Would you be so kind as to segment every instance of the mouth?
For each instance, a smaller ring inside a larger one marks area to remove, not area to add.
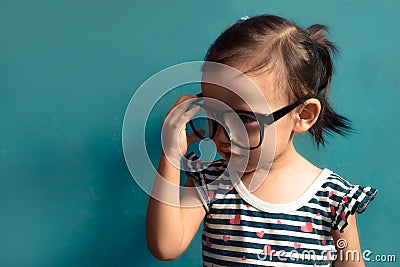
[[[244,155],[235,154],[237,153],[232,153],[229,151],[224,152],[222,151],[218,151],[218,153],[224,157],[227,161],[230,161],[231,158],[234,158],[236,161],[242,158],[243,156]]]

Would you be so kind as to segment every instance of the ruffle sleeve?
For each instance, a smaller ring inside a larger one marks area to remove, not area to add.
[[[202,162],[194,152],[190,152],[189,154],[184,156],[182,165],[185,173],[193,182],[198,192],[200,198],[207,213],[210,211],[210,207],[211,203],[215,198],[218,191],[218,185],[214,183],[215,180],[219,175],[222,169],[222,161],[218,160],[213,162]]]
[[[336,180],[335,185],[329,193],[330,205],[331,218],[332,220],[331,225],[333,230],[338,230],[342,233],[348,224],[348,219],[350,215],[354,215],[356,213],[363,213],[366,209],[368,205],[375,197],[378,191],[378,190],[369,186],[367,187],[362,186],[358,185],[354,185],[350,183],[346,180],[339,176],[338,176]]]

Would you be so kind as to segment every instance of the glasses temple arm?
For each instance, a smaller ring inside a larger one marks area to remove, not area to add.
[[[272,124],[273,122],[278,120],[287,114],[298,106],[303,102],[311,98],[316,98],[319,100],[321,100],[317,97],[312,95],[306,95],[306,96],[301,98],[295,102],[274,112],[269,115],[268,116],[265,123],[268,125]]]

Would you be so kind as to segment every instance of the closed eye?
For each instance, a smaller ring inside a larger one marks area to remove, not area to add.
[[[257,120],[254,116],[246,114],[238,114],[238,115],[240,119],[243,123],[252,123],[257,122]]]

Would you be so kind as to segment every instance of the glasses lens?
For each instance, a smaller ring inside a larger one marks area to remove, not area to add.
[[[255,147],[260,144],[261,128],[256,116],[252,114],[243,113],[241,112],[227,111],[222,112],[222,122],[218,120],[215,112],[218,112],[207,106],[201,105],[200,110],[191,120],[191,129],[195,131],[197,135],[203,138],[214,138],[212,135],[214,131],[225,130],[226,134],[235,145],[245,148]],[[203,134],[199,131],[204,130]]]
[[[211,118],[214,118],[213,114],[201,107],[199,112],[196,114],[194,116],[191,120],[191,126],[192,130],[196,131],[197,135],[202,137],[203,138],[211,138],[211,137],[213,130],[213,119]],[[204,133],[201,133],[200,130],[204,130]]]
[[[245,148],[258,146],[260,142],[261,128],[259,123],[255,115],[244,113],[238,113],[230,112],[225,114],[224,118],[225,126],[229,129],[229,133],[232,140],[235,144]]]

